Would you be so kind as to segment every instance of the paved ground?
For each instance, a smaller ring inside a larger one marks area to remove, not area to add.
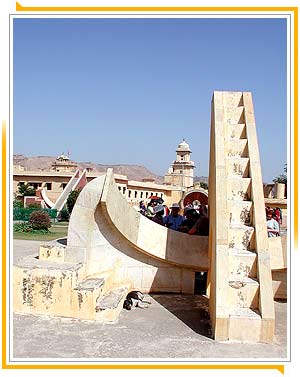
[[[177,358],[181,360],[190,358],[231,359],[239,358],[246,359],[281,359],[287,357],[286,317],[287,304],[283,302],[275,302],[276,318],[276,325],[275,336],[273,344],[245,344],[230,342],[218,342],[211,339],[211,333],[207,308],[208,303],[205,297],[200,296],[155,294],[148,297],[152,303],[147,309],[138,309],[131,311],[122,310],[118,323],[114,324],[99,324],[95,322],[27,315],[14,314],[13,339],[13,357],[18,358],[56,358],[60,361],[72,358],[93,358],[142,359],[151,358],[158,359]],[[14,240],[14,259],[37,252],[40,242]]]

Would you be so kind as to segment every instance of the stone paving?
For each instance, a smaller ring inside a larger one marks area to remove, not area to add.
[[[46,358],[53,358],[59,361],[65,361],[76,358],[104,360],[115,359],[126,361],[151,358],[161,361],[167,359],[192,360],[203,359],[252,359],[266,360],[271,359],[282,360],[288,357],[287,352],[287,327],[286,322],[287,304],[283,302],[275,302],[276,318],[276,327],[274,340],[272,344],[248,344],[229,342],[216,342],[211,337],[211,331],[207,309],[208,305],[207,297],[199,296],[168,294],[157,294],[146,297],[153,303],[146,309],[136,309],[132,311],[122,310],[119,321],[113,324],[102,324],[91,321],[80,321],[74,319],[15,314],[13,318],[13,357],[19,360],[31,358],[35,360]],[[14,240],[14,259],[16,260],[23,256],[36,253],[40,242]]]

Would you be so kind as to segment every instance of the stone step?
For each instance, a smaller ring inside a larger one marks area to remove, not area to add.
[[[248,308],[236,308],[230,312],[229,319],[228,335],[230,340],[244,342],[242,341],[251,342],[256,342],[256,343],[261,341],[261,326],[262,320],[261,316],[258,311]]]
[[[64,262],[64,258],[66,246],[57,242],[51,242],[53,243],[44,244],[40,245],[39,252],[39,258],[40,260],[44,260],[60,262]]]
[[[14,276],[14,311],[18,312],[72,317],[72,311],[71,294],[73,290],[77,285],[79,281],[83,279],[85,271],[81,263],[56,262],[45,260],[40,260],[36,255],[32,255],[19,260],[14,266],[13,272]]]
[[[232,176],[227,178],[227,190],[228,200],[244,200],[249,201],[251,198],[251,178],[242,178],[238,176]]]
[[[247,250],[254,251],[255,249],[255,231],[253,227],[244,225],[239,225],[231,224],[228,229],[228,243],[229,249],[234,249]]]
[[[228,284],[229,288],[228,295],[229,306],[236,308],[246,308],[257,309],[259,305],[259,285],[258,281],[252,278],[246,277],[242,277],[238,278],[234,277],[228,280]]]
[[[235,107],[225,108],[224,117],[224,119],[227,125],[245,124],[244,111],[244,106],[237,106],[239,107]]]
[[[114,271],[110,270],[106,270],[108,271],[103,271],[103,272],[88,276],[87,278],[92,279],[103,279],[105,283],[103,284],[102,289],[102,295],[103,295],[108,291],[112,289],[113,289],[114,275]]]
[[[231,249],[233,251],[229,254],[230,276],[231,279],[236,279],[249,277],[250,278],[257,278],[257,253],[245,250]]]
[[[226,153],[228,157],[240,157],[238,158],[245,157],[245,158],[249,157],[248,147],[248,143],[247,139],[242,139],[234,140],[230,139],[227,143]]]
[[[249,176],[249,158],[239,157],[226,157],[226,165],[227,173],[229,178],[231,177],[248,178]]]
[[[26,270],[36,270],[38,269],[50,271],[52,270],[69,271],[76,271],[80,270],[83,266],[82,263],[63,262],[50,260],[46,259],[40,259],[38,255],[34,254],[27,256],[18,260],[18,261],[14,263],[14,267],[17,267]]]
[[[83,281],[78,284],[73,293],[76,298],[72,301],[77,304],[75,305],[74,309],[77,313],[78,317],[82,319],[92,320],[96,320],[96,313],[95,308],[98,302],[106,293],[114,288],[113,282],[114,280],[114,271],[107,270],[100,273],[88,276]]]
[[[105,278],[86,278],[77,285],[72,293],[72,304],[74,313],[78,313],[76,315],[77,318],[89,320],[94,320],[96,315],[95,310],[95,306],[98,299],[103,295],[102,291],[105,284]]]
[[[224,95],[222,103],[226,109],[230,108],[229,109],[234,107],[235,108],[240,106],[244,106],[243,103],[243,96],[241,92],[227,92],[225,97]]]
[[[230,140],[234,140],[245,139],[247,138],[246,134],[246,130],[245,123],[241,124],[233,123],[227,125],[227,139]]]
[[[129,286],[124,286],[119,288],[111,290],[105,294],[102,298],[97,301],[95,311],[96,309],[96,320],[103,322],[116,322],[123,307],[124,301],[129,290]]]
[[[227,208],[229,220],[229,226],[236,225],[245,225],[250,226],[252,223],[253,204],[252,201],[238,200],[228,200],[227,203]]]

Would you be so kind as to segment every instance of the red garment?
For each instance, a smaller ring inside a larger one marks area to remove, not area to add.
[[[280,222],[280,213],[279,209],[276,208],[274,211],[276,218],[277,221]]]

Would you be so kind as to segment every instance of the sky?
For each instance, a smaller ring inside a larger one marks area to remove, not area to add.
[[[211,100],[214,91],[252,91],[263,178],[264,182],[269,182],[282,173],[287,160],[287,81],[286,20],[278,18],[169,18],[15,18],[13,22],[13,153],[29,156],[55,156],[69,152],[71,159],[81,163],[89,161],[102,164],[132,164],[143,165],[156,174],[164,175],[175,158],[177,145],[184,137],[192,151],[191,159],[195,162],[195,175],[208,176]]]

